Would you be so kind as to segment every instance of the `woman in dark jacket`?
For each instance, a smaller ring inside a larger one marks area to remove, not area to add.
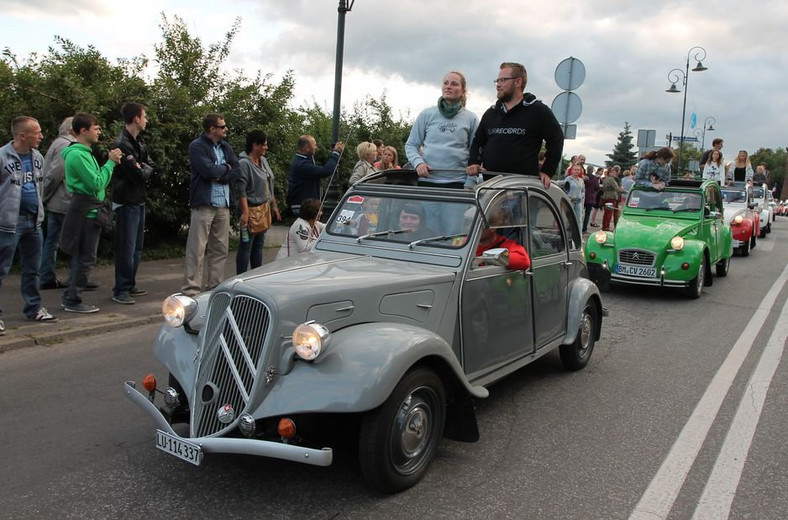
[[[597,198],[600,188],[600,182],[599,177],[592,173],[585,176],[584,180],[585,184],[585,200],[584,205],[585,212],[582,227],[582,232],[586,234],[588,227],[591,213],[597,204]]]

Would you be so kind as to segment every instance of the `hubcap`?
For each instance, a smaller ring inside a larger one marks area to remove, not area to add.
[[[593,325],[591,317],[588,312],[584,312],[583,316],[583,320],[581,324],[580,335],[581,342],[580,343],[580,348],[577,354],[581,357],[585,356],[590,344],[590,339],[592,335],[592,329]]]
[[[403,402],[393,425],[391,451],[392,449],[392,462],[399,473],[406,475],[414,473],[420,469],[428,457],[433,429],[435,394],[428,388],[420,388],[411,393]]]

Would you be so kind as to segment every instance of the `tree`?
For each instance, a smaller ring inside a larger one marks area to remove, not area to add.
[[[605,162],[607,167],[617,164],[624,170],[628,169],[637,162],[637,154],[634,150],[634,146],[632,142],[632,135],[629,123],[625,122],[624,131],[619,133],[618,139],[611,154],[606,155],[611,159]]]

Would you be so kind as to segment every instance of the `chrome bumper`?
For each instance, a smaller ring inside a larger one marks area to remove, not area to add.
[[[156,406],[143,394],[136,389],[136,383],[132,381],[126,381],[123,386],[127,397],[149,415],[158,429],[180,438],[184,441],[199,445],[204,453],[226,453],[243,454],[268,457],[319,466],[330,466],[333,459],[333,452],[331,448],[314,449],[268,441],[251,439],[209,437],[185,438],[178,435]]]

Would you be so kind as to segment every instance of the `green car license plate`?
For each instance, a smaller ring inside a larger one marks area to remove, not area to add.
[[[617,273],[623,275],[646,278],[656,278],[656,268],[652,267],[646,267],[633,265],[623,264],[619,264],[617,267]]]
[[[197,466],[201,465],[202,455],[201,448],[199,445],[184,441],[177,437],[157,429],[156,438],[156,447],[161,450]]]

